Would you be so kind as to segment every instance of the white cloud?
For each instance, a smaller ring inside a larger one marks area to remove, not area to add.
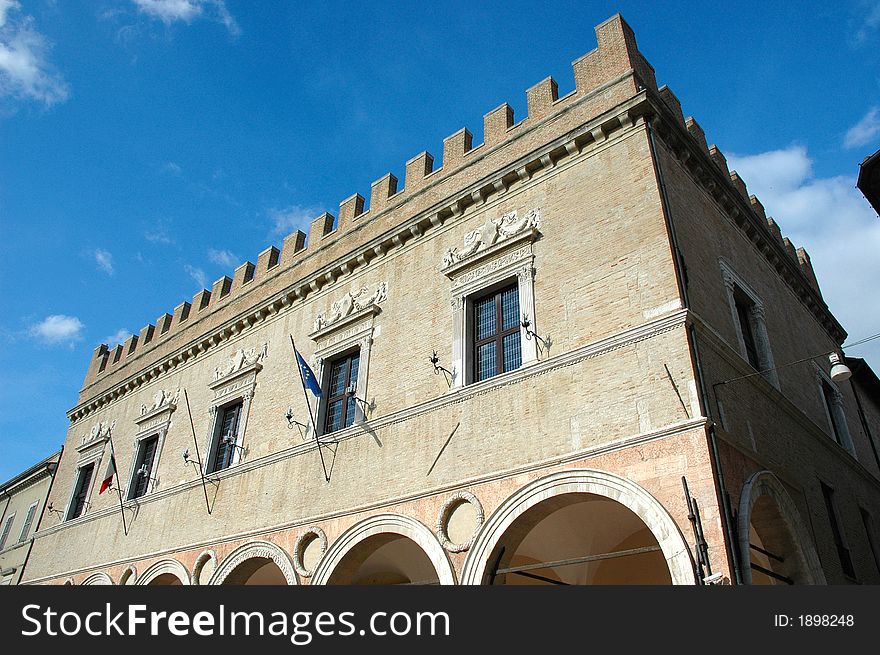
[[[875,139],[880,133],[880,107],[875,106],[868,111],[862,119],[848,130],[844,139],[844,147],[850,149],[866,145]]]
[[[113,258],[111,253],[102,249],[96,249],[93,254],[97,264],[103,271],[109,275],[113,275],[114,273]]]
[[[860,22],[856,30],[854,38],[855,40],[855,45],[860,46],[865,44],[870,38],[874,30],[880,26],[880,2],[875,0],[861,3],[864,13],[860,18]]]
[[[183,267],[187,274],[191,276],[198,284],[200,289],[204,289],[207,288],[207,277],[204,270],[192,266],[188,264]]]
[[[49,106],[66,100],[69,95],[68,85],[46,60],[50,45],[44,36],[34,29],[34,19],[27,15],[20,15],[20,4],[14,0],[0,0],[0,97],[9,97],[19,99],[35,100]]]
[[[183,171],[181,166],[175,162],[169,161],[163,165],[162,170],[165,172],[175,176],[180,176]]]
[[[241,32],[239,26],[226,7],[224,0],[133,0],[139,12],[159,20],[168,25],[178,21],[189,23],[196,18],[206,15],[223,24],[232,35],[237,35]]]
[[[50,315],[39,323],[32,325],[29,331],[31,336],[40,340],[47,344],[54,345],[64,343],[70,344],[81,339],[84,326],[78,318],[64,315]]]
[[[131,332],[124,328],[120,328],[116,333],[110,335],[103,338],[102,342],[109,345],[118,344],[124,343],[130,336],[132,336]]]
[[[773,216],[796,247],[802,246],[809,252],[825,301],[849,334],[849,342],[880,332],[880,256],[880,221],[867,202],[855,187],[856,178],[849,176],[818,178],[813,175],[812,162],[803,146],[793,146],[784,150],[767,152],[756,155],[727,157],[730,167],[738,171],[753,193],[760,199],[768,214]],[[855,357],[867,357],[874,370],[880,370],[880,344],[875,341],[847,352]]]
[[[219,250],[211,248],[208,251],[208,257],[210,261],[226,268],[234,268],[241,263],[241,259],[230,251],[226,250]]]
[[[307,233],[311,219],[317,216],[319,212],[312,208],[302,207],[298,205],[293,205],[283,209],[272,209],[268,210],[268,215],[272,223],[272,234],[275,236],[285,236],[300,228]]]

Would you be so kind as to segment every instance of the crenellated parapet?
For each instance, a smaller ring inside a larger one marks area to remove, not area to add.
[[[528,114],[517,122],[512,107],[504,102],[484,115],[483,144],[474,145],[471,131],[463,127],[443,140],[441,167],[427,150],[407,160],[402,189],[393,173],[385,173],[370,186],[369,202],[358,192],[339,203],[338,219],[326,211],[310,221],[307,233],[298,229],[284,238],[280,249],[271,247],[223,277],[144,328],[124,344],[110,350],[105,344],[95,349],[81,397],[84,404],[70,413],[72,418],[83,416],[89,403],[102,402],[120,390],[145,382],[189,358],[198,356],[231,336],[331,285],[450,220],[456,220],[471,207],[480,207],[492,196],[529,181],[569,157],[576,157],[658,112],[660,104],[683,134],[688,135],[711,168],[737,193],[769,238],[771,230],[758,199],[751,200],[745,184],[735,171],[728,172],[725,157],[715,146],[708,146],[703,131],[692,118],[684,118],[679,100],[666,85],[658,89],[653,69],[639,51],[632,30],[618,14],[596,27],[597,48],[573,62],[574,90],[560,97],[558,82],[549,76],[526,91]],[[798,272],[816,289],[808,257],[794,253]],[[780,239],[779,250],[790,260],[790,251]]]
[[[575,91],[560,98],[558,83],[550,76],[526,90],[527,116],[517,123],[511,105],[504,103],[484,115],[484,143],[474,146],[471,131],[464,127],[443,140],[442,167],[436,167],[434,157],[425,150],[406,162],[403,189],[394,174],[386,173],[371,185],[368,207],[364,196],[356,192],[340,203],[338,218],[326,212],[312,219],[307,234],[298,230],[284,238],[281,250],[271,247],[260,253],[254,264],[249,261],[236,268],[231,277],[224,276],[186,302],[144,327],[133,340],[118,349],[96,348],[86,379],[86,387],[99,376],[113,370],[164,342],[181,330],[233,302],[251,288],[284,271],[297,267],[321,249],[337,245],[350,233],[366,223],[374,223],[414,197],[471,164],[476,154],[485,156],[488,151],[501,149],[546,120],[563,112],[579,101],[591,100],[593,115],[619,104],[646,88],[657,90],[653,69],[638,49],[633,31],[620,15],[615,15],[596,27],[597,47],[572,63]],[[538,167],[529,165],[491,187],[474,191],[475,202],[484,202],[487,196],[517,179],[528,179]],[[454,215],[473,200],[455,203],[450,213]],[[561,154],[545,156],[544,164],[553,164]],[[371,256],[381,254],[386,247],[377,245]],[[596,136],[603,138],[606,130],[600,127]],[[569,147],[575,153],[582,146]]]
[[[657,89],[657,95],[666,111],[666,117],[652,116],[652,125],[656,125],[674,154],[691,172],[696,180],[715,198],[728,215],[756,245],[826,329],[841,344],[847,334],[825,306],[809,256],[803,248],[798,248],[783,234],[775,220],[767,215],[762,202],[755,195],[750,194],[746,183],[736,170],[729,170],[726,158],[717,146],[708,144],[704,131],[692,117],[683,117],[680,102],[667,86]],[[672,129],[672,125],[682,129]]]

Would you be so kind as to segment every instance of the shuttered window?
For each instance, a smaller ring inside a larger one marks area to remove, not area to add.
[[[209,473],[219,471],[229,467],[232,463],[241,415],[242,402],[223,408],[220,423],[214,455]]]

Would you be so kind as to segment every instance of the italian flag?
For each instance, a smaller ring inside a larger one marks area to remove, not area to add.
[[[99,495],[109,488],[116,473],[115,455],[111,452],[111,457],[99,490]]]

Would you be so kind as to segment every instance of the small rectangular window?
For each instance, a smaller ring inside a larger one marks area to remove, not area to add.
[[[31,528],[38,503],[34,502],[28,509],[23,527],[20,533],[18,541],[20,543],[25,541]]]
[[[473,300],[473,328],[472,332],[473,354],[473,381],[477,382],[520,367],[522,362],[520,331],[520,313],[518,289],[517,283]]]
[[[835,543],[844,573],[851,578],[855,578],[855,573],[850,553],[844,539],[834,498],[834,492],[832,488],[823,483],[820,483]]]
[[[149,483],[152,478],[152,474],[156,452],[158,444],[158,436],[154,436],[140,441],[133,475],[133,479],[130,485],[129,499],[134,499],[145,495],[149,487]]]
[[[735,306],[739,324],[745,347],[747,360],[751,366],[757,370],[761,370],[761,363],[751,319],[752,312],[754,311],[754,302],[738,289],[734,294]]]
[[[82,515],[85,509],[94,471],[94,464],[90,464],[79,469],[75,490],[67,519],[74,519]]]
[[[0,533],[0,551],[4,548],[12,526],[15,517],[14,513],[7,517],[3,525],[2,533]]]
[[[821,379],[821,384],[823,397],[828,414],[833,436],[835,440],[838,444],[843,445],[841,437],[841,431],[836,414],[836,404],[835,391],[825,379]]]
[[[863,508],[860,508],[860,512],[866,533],[868,543],[871,550],[876,568],[880,573],[880,551],[878,548],[877,538],[872,518],[868,511]]]
[[[232,463],[238,435],[238,431],[241,417],[242,403],[238,403],[224,407],[221,411],[221,415],[216,438],[216,442],[209,472],[216,472],[229,467]]]
[[[338,357],[330,362],[325,392],[326,402],[326,412],[324,424],[324,433],[330,433],[349,426],[353,424],[355,416],[356,403],[354,391],[357,387],[358,376],[360,361],[360,350]]]

